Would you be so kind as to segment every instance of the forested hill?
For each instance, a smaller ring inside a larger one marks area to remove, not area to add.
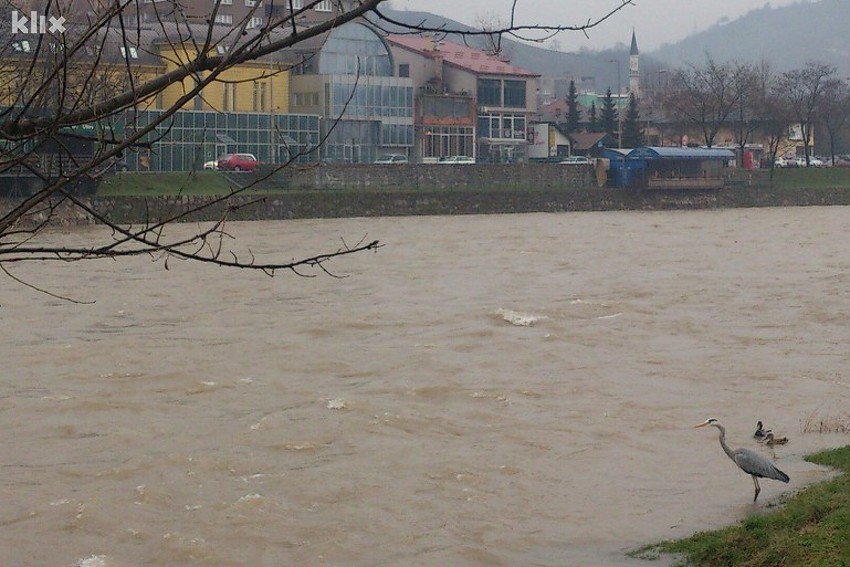
[[[839,78],[850,76],[850,0],[821,0],[816,2],[806,1],[784,7],[772,8],[768,2],[764,7],[753,11],[736,20],[719,24],[676,43],[664,46],[650,54],[655,58],[663,61],[673,67],[681,66],[689,62],[698,63],[704,62],[708,52],[718,62],[733,60],[757,62],[762,60],[770,62],[774,71],[780,72],[804,67],[809,60],[836,66]]]

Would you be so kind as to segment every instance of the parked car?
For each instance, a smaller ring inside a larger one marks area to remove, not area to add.
[[[593,165],[593,160],[585,156],[570,156],[558,162],[561,164],[574,165]]]
[[[213,161],[208,161],[203,164],[203,169],[206,170],[217,170],[218,168],[218,161],[216,160],[211,160]]]
[[[467,156],[444,156],[439,158],[437,163],[442,164],[474,164],[477,162],[474,158]]]
[[[383,155],[376,159],[374,163],[377,164],[404,164],[408,163],[408,159],[405,155],[399,154],[386,154],[388,155]]]
[[[823,161],[811,155],[809,159],[808,167],[823,167],[824,165]],[[796,167],[807,167],[807,165],[805,157],[796,158]]]
[[[774,165],[777,168],[781,168],[798,167],[798,161],[794,158],[790,158],[780,157],[775,160]]]
[[[254,171],[260,164],[256,157],[252,154],[242,153],[226,154],[219,158],[217,164],[219,170],[244,171]]]

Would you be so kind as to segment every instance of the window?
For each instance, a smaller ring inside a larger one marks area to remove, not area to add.
[[[315,5],[315,11],[328,12],[332,12],[332,4],[331,0],[324,0]]]
[[[252,28],[261,27],[263,24],[263,17],[259,16],[255,16],[250,18],[250,20],[247,26],[248,29]]]
[[[321,50],[321,56],[318,62],[319,74],[331,74],[392,77],[395,71],[386,45],[376,33],[365,25],[353,23],[333,29]]]
[[[423,116],[438,118],[467,118],[471,120],[470,107],[470,99],[461,97],[443,96],[424,96],[421,103]]]
[[[525,108],[526,104],[526,85],[525,81],[517,80],[504,80],[504,107]]]
[[[408,64],[399,64],[398,72],[398,76],[400,77],[409,78],[410,76],[410,65]]]
[[[220,0],[220,5],[232,5],[232,0]],[[213,3],[215,6],[215,2],[218,0],[214,0]]]
[[[479,105],[503,107],[526,108],[526,82],[521,80],[478,79],[478,99]]]
[[[253,110],[256,112],[262,112],[267,110],[266,105],[266,94],[267,84],[264,82],[253,82]]]
[[[501,81],[497,79],[478,79],[478,101],[479,105],[498,106],[502,106],[501,89]]]
[[[223,98],[222,111],[226,112],[235,110],[236,106],[236,91],[237,83],[223,83]]]
[[[138,59],[138,52],[136,47],[130,46],[129,47],[121,46],[120,50],[122,57],[126,60],[128,57],[132,59]]]
[[[303,8],[303,0],[292,0],[292,5],[293,9],[297,10]]]
[[[244,5],[247,7],[254,7],[256,4],[256,0],[244,0]]]
[[[215,23],[222,24],[233,24],[233,16],[229,14],[217,14],[215,18]]]
[[[294,105],[298,107],[301,106],[319,106],[319,92],[304,92],[302,93],[294,93]]]

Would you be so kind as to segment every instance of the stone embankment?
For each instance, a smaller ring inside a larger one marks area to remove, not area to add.
[[[81,198],[92,208],[119,224],[138,224],[171,217],[179,211],[197,210],[184,219],[188,221],[218,220],[226,213],[231,220],[255,220],[422,215],[490,214],[619,210],[660,210],[783,206],[850,205],[850,188],[782,189],[772,187],[764,176],[742,172],[730,179],[726,188],[715,190],[630,190],[596,187],[592,170],[579,171],[563,166],[538,168],[518,165],[500,167],[486,166],[486,177],[478,166],[442,166],[405,168],[407,175],[397,165],[380,167],[328,168],[305,168],[298,175],[275,181],[274,190],[267,181],[262,190],[228,198],[209,206],[212,196],[125,197],[89,196]],[[75,207],[65,204],[53,212],[59,225],[87,224],[95,221]],[[0,214],[16,204],[14,199],[0,199]]]

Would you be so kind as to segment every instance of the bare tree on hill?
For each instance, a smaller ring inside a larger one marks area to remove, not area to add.
[[[698,129],[702,134],[704,146],[711,147],[715,145],[718,133],[727,125],[742,94],[734,79],[735,67],[730,63],[718,63],[708,56],[705,65],[691,65],[674,73],[671,77],[664,101],[665,110],[674,119]]]
[[[840,137],[850,123],[850,87],[845,80],[834,78],[828,80],[824,87],[823,96],[818,113],[818,124],[823,126],[828,136],[831,162],[835,164],[836,146]]]
[[[799,126],[802,139],[806,164],[808,166],[810,162],[813,131],[817,118],[818,109],[824,97],[824,91],[837,72],[834,66],[811,62],[802,69],[790,71],[782,74],[778,80],[778,91],[784,94],[783,98]]]

